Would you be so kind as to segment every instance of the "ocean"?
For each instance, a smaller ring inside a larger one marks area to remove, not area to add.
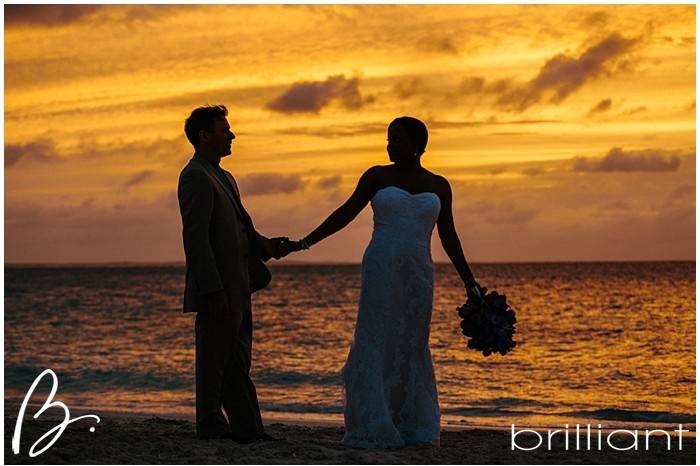
[[[456,309],[466,299],[460,280],[450,264],[435,264],[434,306],[430,339],[444,427],[504,428],[586,426],[609,428],[686,428],[695,430],[695,302],[695,262],[546,263],[472,264],[472,269],[481,284],[506,295],[517,314],[516,349],[504,357],[498,354],[487,357],[466,347],[466,338],[461,334]],[[5,408],[15,409],[39,373],[50,367],[59,379],[57,398],[71,407],[99,413],[118,412],[194,418],[194,314],[182,314],[183,266],[33,267],[5,266],[4,360]],[[340,373],[352,340],[360,287],[360,265],[279,265],[272,267],[272,285],[253,296],[254,336],[253,373],[265,421],[342,422],[343,394]],[[30,403],[41,405],[51,385],[45,379]]]

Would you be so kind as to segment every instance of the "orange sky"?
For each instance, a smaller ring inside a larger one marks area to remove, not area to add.
[[[181,226],[175,191],[179,172],[193,152],[182,133],[183,120],[196,105],[221,103],[230,107],[229,121],[237,135],[232,154],[221,163],[238,178],[245,203],[261,233],[296,238],[308,233],[350,194],[360,174],[371,165],[387,163],[385,126],[396,116],[411,115],[425,120],[431,134],[423,165],[447,177],[453,186],[455,220],[469,261],[640,260],[695,259],[695,9],[694,5],[562,6],[455,5],[235,6],[122,6],[5,6],[5,262],[53,262],[182,261]],[[350,227],[302,254],[289,257],[295,260],[359,262],[372,230],[369,206]],[[434,260],[447,260],[434,238]]]

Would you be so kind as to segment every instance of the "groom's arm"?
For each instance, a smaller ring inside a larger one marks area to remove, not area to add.
[[[183,243],[188,265],[190,266],[201,295],[206,295],[223,290],[221,279],[216,265],[215,258],[209,239],[209,231],[214,202],[214,193],[213,188],[205,173],[197,170],[190,170],[181,177],[178,187],[178,196],[183,226]]]
[[[259,258],[265,261],[269,260],[273,256],[273,252],[270,247],[270,239],[264,236],[258,232],[254,231],[253,239],[254,243],[254,247],[258,252]]]

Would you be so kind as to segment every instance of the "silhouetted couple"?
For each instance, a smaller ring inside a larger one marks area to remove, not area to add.
[[[423,168],[420,161],[428,142],[428,130],[420,120],[401,116],[389,124],[387,151],[391,164],[371,167],[362,175],[351,197],[307,236],[296,242],[281,237],[269,239],[258,233],[243,206],[234,177],[219,166],[220,159],[230,154],[234,135],[226,118],[227,110],[224,106],[197,107],[186,121],[184,130],[196,153],[181,173],[178,190],[187,267],[184,312],[197,312],[195,327],[196,355],[196,409],[198,438],[232,438],[236,441],[276,440],[264,432],[255,387],[250,377],[252,338],[251,293],[267,284],[270,278],[262,262],[308,248],[345,227],[371,202],[374,213],[374,232],[363,257],[361,294],[353,343],[342,371],[344,388],[345,445],[360,448],[390,448],[413,444],[440,444],[440,412],[434,372],[428,344],[433,294],[433,268],[429,242],[436,223],[442,244],[460,276],[470,297],[481,292],[466,261],[453,223],[451,187],[446,179]]]

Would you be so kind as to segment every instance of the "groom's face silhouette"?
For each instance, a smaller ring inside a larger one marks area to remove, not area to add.
[[[200,135],[200,140],[210,153],[217,156],[222,157],[228,156],[232,152],[231,148],[233,139],[235,139],[234,133],[230,130],[230,126],[226,118],[215,119],[212,131],[203,130]]]

